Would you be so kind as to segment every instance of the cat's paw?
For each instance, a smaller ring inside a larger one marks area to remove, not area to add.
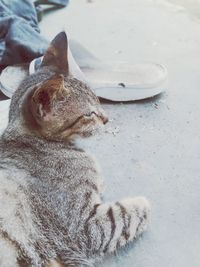
[[[136,237],[137,237],[143,232],[146,230],[148,225],[150,221],[150,217],[151,213],[150,203],[148,201],[145,197],[135,197],[133,200],[136,214],[139,219],[138,225],[136,229]]]
[[[126,210],[131,217],[129,232],[130,230],[130,240],[137,237],[143,232],[146,230],[150,220],[150,216],[151,210],[150,205],[148,201],[145,197],[137,197],[133,198],[127,198],[122,200],[121,203],[126,209]]]

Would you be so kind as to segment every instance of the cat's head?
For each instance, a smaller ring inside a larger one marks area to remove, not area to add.
[[[42,64],[39,70],[34,74],[28,77],[22,84],[18,91],[16,95],[20,95],[24,94],[18,102],[22,101],[20,113],[26,126],[35,133],[40,135],[46,138],[58,140],[64,140],[76,135],[85,136],[91,135],[100,125],[105,124],[108,120],[101,106],[98,98],[86,84],[74,78],[69,74],[67,50],[68,48],[67,38],[66,33],[62,32],[57,35],[51,43],[44,56]],[[14,95],[12,102],[17,102],[14,100],[18,97]]]

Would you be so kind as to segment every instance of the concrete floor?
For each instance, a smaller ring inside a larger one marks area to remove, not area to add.
[[[47,15],[40,24],[43,35],[50,39],[60,30],[65,29],[69,32],[70,36],[76,39],[104,60],[124,60],[130,62],[152,61],[165,64],[169,72],[169,81],[168,92],[149,100],[126,104],[103,104],[111,120],[102,133],[84,144],[96,157],[100,164],[105,178],[106,189],[104,195],[106,200],[116,200],[123,197],[141,195],[145,195],[150,201],[152,205],[152,221],[149,230],[132,246],[112,257],[108,258],[101,266],[108,267],[200,267],[200,261],[200,133],[200,57],[200,21],[195,14],[188,13],[187,9],[163,0],[97,0],[91,1],[78,0],[71,2],[68,7]],[[5,127],[5,120],[1,120],[1,128]],[[0,103],[1,111],[5,104]],[[7,113],[0,112],[2,117]]]

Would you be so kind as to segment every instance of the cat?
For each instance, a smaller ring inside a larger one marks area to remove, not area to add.
[[[92,266],[105,255],[114,251],[132,241],[146,229],[150,219],[150,204],[144,197],[127,198],[113,203],[103,203],[101,197],[103,183],[98,167],[92,157],[78,147],[75,141],[77,136],[87,137],[93,134],[109,120],[101,106],[99,100],[88,86],[70,75],[67,55],[68,43],[66,34],[62,31],[52,41],[44,56],[40,69],[35,73],[25,78],[13,96],[11,101],[8,124],[0,139],[0,267],[26,267],[31,266],[35,267],[70,266]]]

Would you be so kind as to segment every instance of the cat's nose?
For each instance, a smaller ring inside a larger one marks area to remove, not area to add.
[[[103,120],[104,125],[105,124],[109,121],[108,117],[104,117]]]
[[[105,114],[101,113],[100,115],[101,121],[102,119],[103,124],[106,124],[109,120],[107,116]]]

